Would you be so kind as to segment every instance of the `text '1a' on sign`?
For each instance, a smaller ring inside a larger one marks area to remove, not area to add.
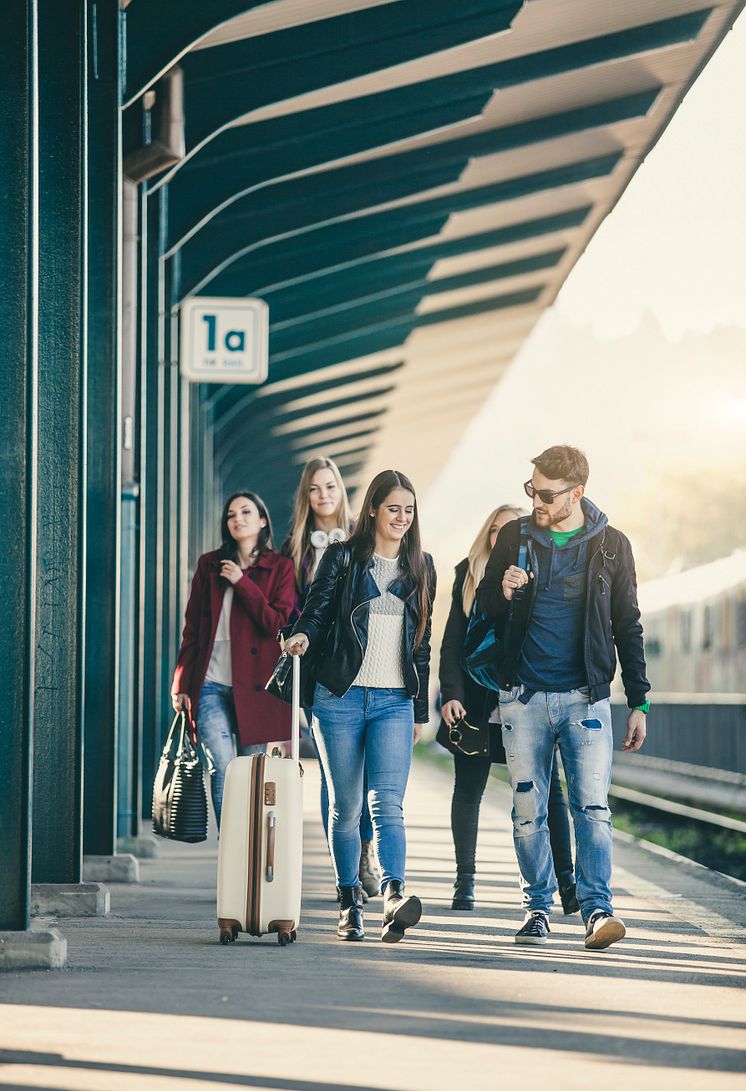
[[[185,300],[180,309],[180,372],[190,382],[259,384],[266,380],[268,372],[268,344],[269,322],[268,306],[263,300],[254,298],[196,297]]]

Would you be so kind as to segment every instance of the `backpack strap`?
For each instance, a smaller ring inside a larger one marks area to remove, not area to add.
[[[529,527],[530,517],[524,517],[519,518],[520,528],[520,533],[517,566],[528,571],[528,547]]]

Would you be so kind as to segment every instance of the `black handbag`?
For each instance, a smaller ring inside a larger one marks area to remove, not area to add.
[[[288,703],[292,702],[292,658],[287,652],[283,651],[265,687],[269,693]]]
[[[194,729],[184,710],[175,716],[163,750],[154,782],[152,806],[153,832],[162,837],[183,842],[194,843],[206,840],[208,821],[207,799],[204,778],[204,768],[199,759],[196,746]]]
[[[468,723],[466,719],[459,720],[449,727],[442,718],[436,737],[437,742],[452,753],[460,753],[470,757],[482,757],[494,762],[504,762],[505,758],[501,734],[501,725],[497,723],[486,723],[476,727]]]

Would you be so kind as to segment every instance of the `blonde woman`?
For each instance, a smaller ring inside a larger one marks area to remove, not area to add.
[[[309,460],[304,467],[296,494],[290,532],[280,552],[292,559],[295,571],[299,614],[302,609],[319,562],[330,542],[347,540],[351,529],[351,514],[346,490],[338,468],[331,458],[316,457]]]
[[[297,601],[295,617],[299,615],[304,605],[319,563],[329,544],[346,540],[351,530],[352,522],[347,492],[338,468],[332,459],[325,457],[314,457],[307,462],[302,472],[295,498],[293,515],[290,532],[280,551],[292,559],[295,572]],[[361,851],[360,866],[360,879],[365,897],[378,895],[380,888],[380,880],[373,842],[373,829],[368,806],[366,785],[365,800],[360,822]],[[323,764],[319,762],[321,782],[321,814],[325,835],[328,839],[329,805],[328,789]],[[304,709],[308,724],[312,725],[312,709]]]
[[[456,566],[451,607],[441,646],[440,679],[442,706],[442,721],[437,737],[439,742],[453,753],[455,778],[451,809],[451,823],[456,857],[457,875],[452,906],[453,910],[473,910],[474,903],[475,860],[480,804],[493,761],[506,762],[499,724],[498,694],[475,683],[466,672],[463,665],[463,648],[468,622],[478,587],[499,532],[505,524],[526,514],[522,509],[503,504],[492,512],[481,528],[466,558]],[[563,909],[566,914],[578,912],[567,809],[555,763],[552,774],[548,808],[548,820],[553,858]],[[467,756],[449,743],[448,728],[462,718],[475,727],[492,722],[492,757]]]

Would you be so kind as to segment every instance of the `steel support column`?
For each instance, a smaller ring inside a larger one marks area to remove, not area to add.
[[[39,247],[39,364],[36,618],[34,732],[33,882],[76,883],[81,880],[82,848],[82,686],[83,622],[82,569],[84,554],[85,472],[84,368],[85,264],[85,134],[87,54],[84,2],[63,9],[45,4],[39,18]]]
[[[120,566],[120,419],[119,274],[121,175],[120,78],[120,16],[118,0],[97,0],[89,5],[89,17],[96,19],[92,29],[92,75],[89,88],[89,221],[87,417],[88,437],[87,484],[85,684],[84,853],[110,855],[116,848],[116,750],[118,703],[119,572]]]
[[[139,418],[138,399],[138,324],[139,192],[136,184],[125,180],[123,187],[122,214],[122,420],[123,424],[122,447],[120,642],[117,799],[117,837],[138,837],[140,833],[140,764],[135,695],[137,581],[136,576],[138,545],[138,512],[139,490],[137,479],[138,462],[136,438]]]
[[[0,252],[3,256],[3,289],[0,293],[0,368],[3,396],[0,400],[0,494],[4,500],[0,529],[0,652],[5,684],[0,710],[0,767],[4,773],[0,803],[0,929],[25,930],[29,925],[31,846],[31,780],[34,667],[36,412],[37,380],[37,189],[38,151],[36,127],[36,3],[32,0],[8,0],[0,6],[0,146],[3,150],[3,197],[0,203]]]

